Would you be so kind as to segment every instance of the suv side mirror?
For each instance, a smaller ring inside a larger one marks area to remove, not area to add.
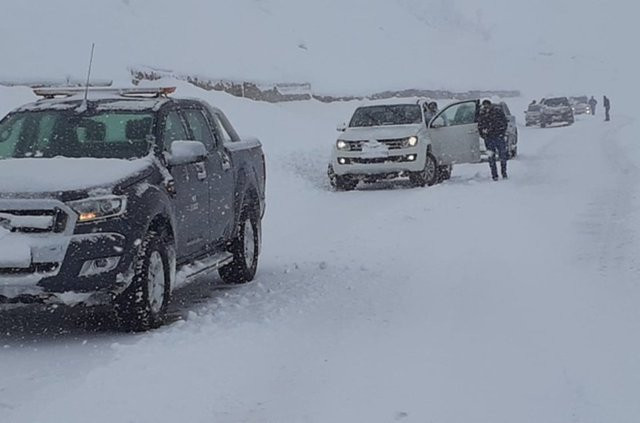
[[[170,148],[170,154],[168,160],[168,165],[175,166],[205,161],[208,153],[205,146],[202,142],[198,141],[177,140],[172,142]]]
[[[337,129],[338,132],[344,132],[347,128],[347,127],[346,123],[343,122],[338,125],[336,129]]]

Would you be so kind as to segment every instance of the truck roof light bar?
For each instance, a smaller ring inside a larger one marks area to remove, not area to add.
[[[137,87],[131,88],[92,87],[91,87],[88,88],[90,93],[112,94],[127,97],[146,96],[157,97],[170,95],[176,91],[176,87],[159,87],[141,88]],[[48,99],[52,99],[56,97],[69,97],[85,93],[85,88],[77,87],[60,87],[52,88],[37,88],[33,90],[35,95]]]

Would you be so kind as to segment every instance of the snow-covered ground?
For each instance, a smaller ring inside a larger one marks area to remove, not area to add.
[[[183,290],[173,307],[174,323],[147,334],[126,335],[106,330],[86,329],[64,320],[64,312],[11,311],[0,316],[0,422],[359,422],[636,422],[640,413],[640,343],[636,336],[640,329],[639,239],[640,149],[637,143],[638,121],[619,106],[612,122],[604,123],[601,117],[580,117],[573,127],[543,129],[520,127],[519,158],[511,163],[509,181],[491,182],[487,164],[456,166],[451,181],[430,188],[412,189],[404,184],[381,184],[346,193],[330,192],[325,173],[336,124],[346,119],[356,103],[323,104],[312,102],[273,105],[250,102],[180,84],[178,95],[202,96],[223,109],[243,134],[260,136],[268,158],[268,207],[264,225],[264,249],[256,282],[240,288],[212,290],[216,276]],[[27,90],[1,90],[0,112],[29,98]],[[526,99],[518,99],[509,104],[521,122]]]

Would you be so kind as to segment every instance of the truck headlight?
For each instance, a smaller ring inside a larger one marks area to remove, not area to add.
[[[411,147],[412,147],[416,146],[418,142],[418,138],[416,136],[412,136],[407,139],[407,144]]]
[[[338,150],[345,150],[349,149],[349,144],[346,142],[342,140],[338,140],[336,143],[336,146]]]
[[[68,204],[78,215],[78,223],[84,223],[119,216],[125,214],[127,201],[126,196],[105,196],[103,197],[96,197],[70,202]]]

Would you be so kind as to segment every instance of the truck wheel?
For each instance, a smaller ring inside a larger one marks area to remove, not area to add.
[[[438,182],[442,182],[451,178],[452,170],[453,165],[448,165],[444,166],[439,166],[438,169]]]
[[[412,186],[417,187],[423,187],[426,185],[431,186],[438,182],[438,178],[439,168],[436,161],[435,157],[429,153],[427,153],[425,167],[423,171],[411,173],[409,177]]]
[[[337,175],[333,170],[332,166],[329,164],[328,173],[329,181],[332,188],[338,191],[350,191],[355,189],[358,183],[357,179],[347,176]]]
[[[143,331],[160,326],[164,319],[170,298],[171,288],[170,284],[175,275],[175,264],[174,255],[171,251],[170,242],[155,231],[150,231],[144,238],[134,263],[134,276],[130,287],[116,299],[115,306],[116,315],[120,326],[126,330]]]
[[[222,280],[228,284],[240,284],[248,282],[254,279],[257,269],[260,246],[260,227],[257,212],[248,207],[244,207],[240,219],[240,225],[237,231],[236,237],[230,242],[228,251],[233,254],[233,261],[229,264],[220,268],[219,273]]]

